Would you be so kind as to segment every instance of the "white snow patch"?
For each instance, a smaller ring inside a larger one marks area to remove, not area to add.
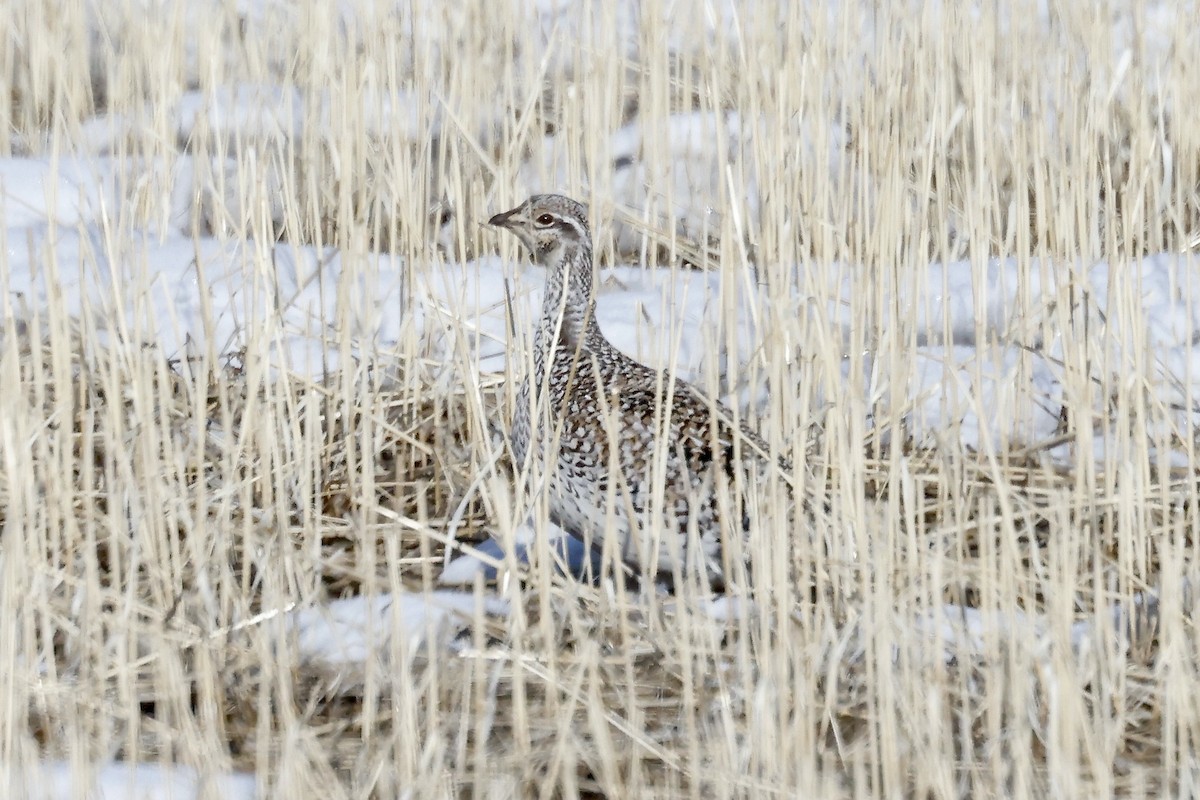
[[[42,159],[0,158],[0,216],[9,232],[9,247],[21,246],[13,241],[12,230],[33,226],[72,226],[97,220],[102,212],[103,182],[109,173],[103,161],[98,162],[86,159],[61,158],[56,160]],[[113,213],[117,210],[110,207],[109,212]]]
[[[189,766],[114,762],[96,765],[75,765],[59,761],[47,761],[24,766],[0,765],[0,785],[6,786],[5,797],[32,800],[150,800],[198,800],[209,797],[220,797],[224,800],[251,800],[258,796],[255,777],[249,774],[220,772],[202,774]]]
[[[430,648],[445,648],[484,616],[507,616],[509,608],[508,603],[496,597],[478,596],[469,591],[439,590],[422,594],[410,593],[384,594],[373,597],[356,597],[333,601],[324,606],[293,611],[288,614],[301,661],[326,668],[353,672],[372,661],[384,668],[392,651],[410,659]]]
[[[919,446],[953,447],[964,446],[980,452],[1004,452],[1011,448],[1036,444],[1053,438],[1062,426],[1062,391],[1058,373],[1042,357],[1014,347],[924,347],[915,354],[914,368],[906,386],[900,388],[901,396],[909,397],[913,409],[904,416],[906,433]],[[881,372],[882,387],[877,385],[877,391],[887,396],[886,373]]]
[[[1027,642],[1039,657],[1049,657],[1055,641],[1054,632],[1046,615],[1019,611],[1005,612],[946,604],[913,619],[903,608],[897,610],[895,625],[903,634],[899,637],[914,654],[924,652],[923,648],[932,641],[946,663],[987,656],[998,645],[1016,641]],[[1094,619],[1081,620],[1069,625],[1064,642],[1076,656],[1086,655],[1106,641],[1116,641],[1122,649],[1138,645],[1152,635],[1158,624],[1158,595],[1153,592],[1135,594],[1129,601],[1112,603],[1094,617],[1103,623],[1098,627]],[[1182,600],[1190,608],[1192,601],[1189,584],[1184,582]]]
[[[299,91],[268,84],[237,84],[225,86],[218,86],[209,91],[194,91],[185,93],[180,99],[176,113],[176,132],[181,141],[203,135],[228,143],[232,149],[237,139],[258,139],[280,142],[297,138],[303,130],[305,110]]]
[[[342,355],[376,360],[413,331],[420,352],[448,386],[460,383],[464,362],[485,373],[523,373],[546,275],[540,268],[505,264],[497,258],[413,267],[388,254],[348,255],[306,247],[186,237],[171,231],[191,215],[183,195],[171,189],[170,217],[139,236],[108,237],[102,216],[139,192],[165,191],[174,175],[185,184],[195,164],[146,163],[140,184],[118,174],[109,159],[91,163],[0,162],[4,201],[20,207],[10,218],[0,282],[17,317],[48,309],[94,321],[105,344],[122,341],[155,346],[168,358],[207,351],[214,359],[241,350],[278,368],[319,377],[341,368]],[[901,326],[896,340],[917,342],[908,354],[866,353],[862,360],[874,423],[900,422],[905,436],[919,443],[987,451],[1041,445],[1059,433],[1063,406],[1062,318],[1083,326],[1098,355],[1087,362],[1098,384],[1148,393],[1164,411],[1172,434],[1186,441],[1200,421],[1200,265],[1185,255],[1158,254],[1115,270],[1102,262],[1086,270],[1012,260],[934,265],[887,279],[898,301],[882,303],[870,325]],[[849,344],[865,310],[853,294],[855,267],[833,264],[798,267],[791,296],[766,297],[735,273],[619,267],[604,272],[597,300],[597,320],[617,348],[654,367],[669,368],[704,387],[713,374],[723,381],[742,373],[768,333],[754,309],[799,310]],[[1068,463],[1074,455],[1059,449],[1052,457]],[[1066,315],[1057,304],[1077,304]],[[719,327],[732,317],[735,331]]]

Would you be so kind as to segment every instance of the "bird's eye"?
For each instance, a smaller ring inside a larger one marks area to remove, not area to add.
[[[547,213],[543,213],[537,217],[536,222],[540,225],[549,225],[553,223],[554,219],[553,215]]]

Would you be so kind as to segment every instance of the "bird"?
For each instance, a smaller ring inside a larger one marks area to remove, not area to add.
[[[652,577],[657,584],[675,588],[679,579],[697,578],[696,584],[718,592],[727,588],[724,537],[735,532],[745,535],[750,524],[742,503],[719,499],[720,486],[734,486],[737,470],[773,464],[767,442],[749,426],[735,423],[728,407],[706,398],[692,385],[668,371],[654,370],[623,353],[606,338],[596,318],[594,253],[586,206],[561,194],[535,194],[517,207],[490,217],[488,224],[516,235],[536,264],[548,270],[539,320],[534,335],[532,369],[519,388],[509,439],[515,465],[545,479],[551,521],[598,549],[612,535],[621,561],[635,578]],[[735,518],[722,525],[722,512]]]

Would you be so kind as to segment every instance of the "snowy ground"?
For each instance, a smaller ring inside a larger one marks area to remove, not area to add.
[[[162,227],[119,242],[120,252],[109,251],[108,222],[129,199],[115,189],[131,180],[117,164],[98,159],[0,159],[0,209],[5,220],[6,268],[2,277],[9,313],[23,319],[52,303],[68,315],[92,314],[100,328],[158,347],[166,358],[180,358],[201,347],[219,356],[269,337],[274,365],[313,376],[339,369],[340,341],[349,335],[355,357],[378,358],[413,328],[425,354],[445,360],[465,354],[485,372],[502,372],[509,351],[504,297],[511,292],[518,321],[534,319],[540,301],[541,271],[490,257],[427,269],[407,269],[398,258],[380,254],[358,257],[349,268],[343,254],[304,247],[232,242],[184,235],[192,211],[183,199],[198,194],[186,186],[176,191],[182,205]],[[908,269],[892,287],[904,319],[889,320],[890,297],[884,297],[881,325],[904,325],[916,342],[917,379],[895,388],[867,353],[862,362],[868,394],[888,401],[875,415],[902,417],[906,434],[921,444],[949,444],[984,452],[1047,441],[1060,425],[1062,406],[1062,318],[1086,326],[1097,347],[1093,379],[1111,385],[1143,363],[1151,399],[1174,411],[1181,437],[1188,437],[1200,416],[1194,400],[1200,387],[1200,265],[1190,255],[1162,253],[1127,266],[1019,263],[1014,258],[980,265],[964,262]],[[597,304],[601,327],[619,348],[659,367],[673,366],[686,378],[700,379],[712,357],[720,374],[740,374],[768,329],[754,323],[773,302],[777,314],[807,314],[849,343],[856,310],[852,294],[856,267],[833,264],[796,266],[791,296],[768,298],[765,291],[749,293],[740,274],[618,267],[607,271]],[[719,298],[731,294],[741,309],[736,351],[716,345]],[[1060,446],[1050,455],[1069,466],[1074,453]],[[1076,298],[1074,307],[1064,316],[1062,306]],[[956,443],[939,438],[952,429]]]
[[[196,203],[213,187],[193,185],[199,173],[184,155],[169,173],[175,181],[170,216],[110,251],[105,231],[130,198],[124,188],[163,177],[161,164],[130,165],[103,158],[11,159],[0,161],[0,204],[5,222],[6,267],[2,277],[8,313],[29,320],[51,306],[74,317],[88,315],[103,332],[156,347],[173,360],[204,349],[218,357],[254,343],[270,342],[267,356],[278,368],[316,376],[339,368],[342,337],[351,337],[353,356],[376,359],[413,331],[425,355],[448,362],[464,353],[484,372],[502,372],[509,349],[505,310],[506,291],[514,298],[518,321],[537,314],[542,273],[489,255],[469,263],[407,270],[398,258],[376,254],[355,259],[311,248],[192,237],[186,233]],[[868,356],[861,362],[868,393],[891,405],[876,405],[876,416],[901,417],[906,435],[921,444],[987,451],[1051,441],[1062,422],[1061,339],[1053,335],[1053,309],[1067,296],[1087,298],[1073,318],[1089,320],[1108,357],[1095,360],[1113,373],[1094,377],[1109,382],[1140,359],[1149,359],[1153,392],[1185,432],[1199,419],[1192,405],[1200,379],[1200,267],[1188,256],[1163,253],[1115,272],[1106,264],[1020,266],[1012,259],[976,267],[967,262],[914,269],[893,288],[917,343],[915,378],[896,388]],[[720,374],[740,373],[766,331],[752,322],[764,316],[742,313],[734,352],[715,346],[715,307],[723,292],[733,292],[740,307],[806,309],[849,343],[853,319],[853,266],[796,267],[793,295],[780,299],[749,293],[734,273],[618,267],[607,271],[599,298],[599,323],[619,348],[662,367],[671,359],[684,377],[700,378],[713,357]],[[218,119],[252,120],[245,91],[219,97],[229,104]],[[1109,303],[1110,290],[1132,283],[1138,304]],[[449,582],[465,582],[482,562],[452,565]],[[1068,445],[1054,445],[1045,455],[1068,466],[1074,456]],[[181,116],[181,125],[195,124],[194,112]]]
[[[5,796],[28,798],[32,800],[72,800],[76,798],[95,798],[99,800],[200,800],[204,797],[220,797],[226,800],[249,800],[258,796],[254,775],[213,773],[204,775],[193,769],[169,765],[111,763],[93,768],[61,762],[46,762],[21,768],[10,765],[0,765],[1,786],[6,786]]]

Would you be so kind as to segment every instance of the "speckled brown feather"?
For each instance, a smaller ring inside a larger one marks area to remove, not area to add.
[[[516,233],[538,262],[550,270],[535,340],[534,368],[520,389],[511,435],[514,456],[519,466],[532,458],[533,474],[548,477],[552,518],[566,530],[597,543],[614,534],[623,560],[633,568],[669,580],[699,564],[711,586],[723,585],[722,531],[745,531],[744,517],[735,525],[721,525],[717,492],[722,483],[732,486],[738,471],[766,466],[768,446],[753,430],[731,425],[732,415],[722,405],[708,402],[689,384],[636,362],[613,347],[600,330],[594,316],[592,247],[584,206],[559,195],[536,195],[515,209],[493,217],[489,223]],[[688,554],[689,522],[702,552]],[[663,492],[657,502],[654,490],[661,474]],[[531,411],[541,417],[541,425],[531,425]]]

